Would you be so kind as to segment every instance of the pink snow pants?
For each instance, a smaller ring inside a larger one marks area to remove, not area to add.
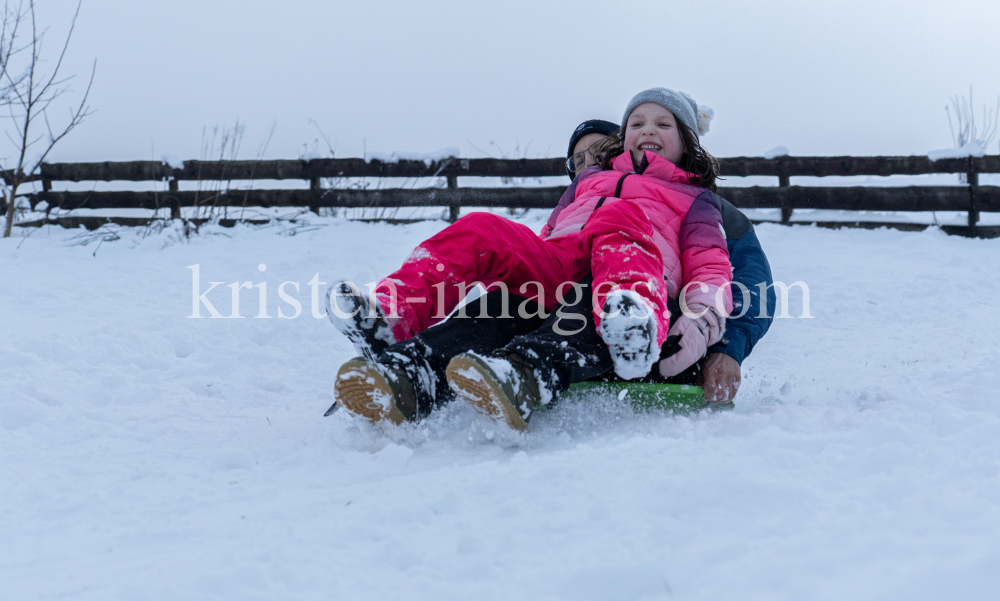
[[[397,342],[408,339],[446,317],[477,282],[493,291],[499,281],[505,284],[509,292],[528,298],[537,297],[549,312],[559,303],[557,291],[570,300],[575,297],[571,287],[589,272],[593,273],[594,313],[598,327],[605,296],[617,287],[633,290],[654,308],[657,319],[657,345],[663,345],[669,326],[662,258],[653,240],[653,228],[641,207],[627,200],[617,200],[603,210],[597,210],[579,233],[548,239],[539,238],[530,228],[490,213],[473,213],[462,218],[419,245],[399,269],[378,283],[375,293],[382,310],[388,316]],[[512,302],[511,315],[516,317],[517,306]],[[545,297],[540,297],[539,285]]]

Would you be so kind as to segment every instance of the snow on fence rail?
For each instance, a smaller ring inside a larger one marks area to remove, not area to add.
[[[307,207],[317,212],[321,208],[448,207],[453,220],[461,207],[554,208],[565,187],[458,187],[458,177],[532,178],[565,175],[565,159],[476,159],[448,158],[436,161],[339,159],[235,161],[185,161],[180,169],[157,161],[45,164],[28,181],[41,181],[43,190],[24,195],[33,209],[44,201],[48,209],[170,209],[172,218],[180,217],[182,207]],[[978,186],[978,173],[1000,173],[1000,156],[969,157],[932,161],[926,156],[872,157],[739,157],[719,159],[723,177],[777,176],[779,186],[721,187],[719,193],[740,208],[781,208],[782,222],[788,223],[794,209],[813,209],[883,211],[968,211],[968,228],[962,234],[997,235],[978,225],[979,211],[1000,211],[1000,186]],[[967,186],[843,187],[790,186],[790,177],[921,175],[958,172],[967,176]],[[325,188],[322,184],[324,178],[367,178],[443,178],[446,188],[415,188],[359,189]],[[214,191],[180,191],[179,181],[224,182],[256,180],[304,180],[310,183],[309,189],[238,189]],[[52,183],[85,181],[167,182],[167,191],[52,191]],[[884,224],[852,223],[862,227]],[[0,215],[7,209],[0,199]],[[0,172],[7,182],[11,173]],[[114,218],[90,218],[104,222]]]

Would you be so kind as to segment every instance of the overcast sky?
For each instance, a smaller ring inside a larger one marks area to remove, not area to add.
[[[90,103],[96,112],[56,149],[51,161],[150,159],[170,152],[183,159],[200,158],[203,129],[246,122],[242,158],[253,158],[274,123],[275,129],[266,154],[270,158],[297,158],[319,136],[314,121],[335,143],[337,157],[361,156],[363,152],[428,152],[454,145],[466,156],[555,156],[564,154],[567,137],[580,120],[597,117],[618,121],[630,96],[657,85],[682,90],[715,110],[716,118],[703,143],[716,156],[759,155],[779,144],[798,155],[920,154],[952,145],[944,108],[950,97],[974,87],[977,104],[996,103],[1000,90],[1000,0],[736,1],[645,2],[505,0],[501,1],[327,0],[85,0],[65,69],[78,75],[72,86],[79,93],[96,58],[97,72]],[[76,0],[39,0],[39,20],[49,26],[47,51],[55,52]]]

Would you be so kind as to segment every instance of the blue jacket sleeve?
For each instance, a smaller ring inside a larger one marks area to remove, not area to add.
[[[728,240],[727,244],[733,269],[733,281],[732,290],[734,307],[733,314],[741,316],[727,319],[725,337],[729,343],[724,345],[720,344],[709,348],[708,353],[725,353],[741,364],[750,353],[757,342],[768,330],[772,321],[771,313],[776,304],[776,299],[770,266],[753,229],[749,230],[736,240]],[[763,313],[767,317],[761,317],[761,282],[766,286],[766,306],[768,310]],[[746,288],[746,292],[738,285],[741,284]]]

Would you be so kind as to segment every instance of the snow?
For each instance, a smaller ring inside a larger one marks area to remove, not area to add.
[[[863,211],[848,211],[809,209],[796,209],[792,216],[791,223],[834,222],[866,222],[885,223],[950,225],[967,226],[968,215],[965,211],[907,212]],[[744,213],[753,220],[779,222],[781,218],[780,209],[745,209]],[[985,213],[980,213],[979,225],[1000,225],[1000,213]]]
[[[180,159],[178,155],[174,154],[164,154],[161,158],[162,163],[169,166],[173,169],[184,169],[184,161]]]
[[[403,160],[418,161],[422,161],[429,166],[435,162],[454,157],[460,157],[461,151],[455,147],[448,147],[431,152],[426,153],[412,152],[394,152],[390,153],[376,152],[365,153],[365,159],[368,163],[373,160],[389,163],[394,163]]]
[[[312,231],[280,236],[278,228],[206,228],[189,242],[173,231],[79,247],[66,241],[77,234],[54,227],[0,242],[0,306],[7,318],[0,332],[0,586],[8,598],[181,599],[986,599],[1000,596],[1000,426],[997,299],[1000,241],[950,237],[935,228],[922,232],[846,230],[761,225],[756,229],[778,280],[810,284],[812,319],[779,319],[746,362],[734,411],[688,415],[633,412],[613,395],[560,405],[534,417],[523,435],[491,423],[464,404],[451,405],[420,424],[380,429],[353,422],[343,411],[324,419],[337,369],[354,350],[323,316],[312,317],[310,281],[345,276],[364,283],[390,273],[420,241],[443,228],[442,221],[395,226],[315,218]],[[201,283],[224,282],[207,295],[223,315],[230,314],[231,282],[265,283],[271,319],[257,319],[260,288],[241,290],[242,319],[190,319],[193,264],[200,264]],[[277,319],[277,287],[283,282],[304,308],[297,319]],[[544,217],[532,211],[522,220],[537,231]],[[801,315],[800,295],[792,290],[789,313]]]
[[[986,150],[983,144],[976,141],[971,141],[958,148],[954,148],[935,150],[928,153],[928,157],[931,161],[935,161],[943,159],[948,159],[974,157],[981,157],[985,155]]]
[[[483,377],[481,373],[477,370],[472,368],[467,368],[463,369],[457,370],[457,373],[467,379],[475,381],[482,381]]]
[[[364,376],[365,374],[359,371],[350,370],[350,371],[345,372],[340,375],[340,379],[349,379]]]
[[[429,259],[433,257],[428,250],[422,246],[418,246],[409,254],[405,262],[417,262],[423,259]]]
[[[769,160],[780,157],[789,155],[789,151],[787,147],[783,146],[777,146],[769,150],[764,153],[764,158]]]

